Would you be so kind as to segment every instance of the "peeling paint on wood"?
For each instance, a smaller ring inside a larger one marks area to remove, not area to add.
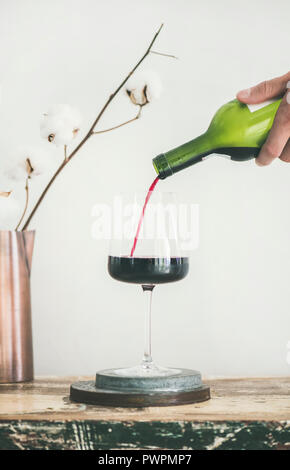
[[[167,423],[163,422],[65,422],[14,421],[0,423],[0,449],[35,450],[39,449],[52,450],[58,449],[63,450],[140,449],[173,449],[214,450],[245,450],[290,449],[290,422],[206,422],[202,423],[186,422]]]

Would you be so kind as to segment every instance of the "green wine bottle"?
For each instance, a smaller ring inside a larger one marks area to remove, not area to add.
[[[221,107],[214,116],[206,132],[193,140],[165,153],[159,155],[153,159],[153,165],[160,179],[164,179],[169,176],[179,171],[205,159],[212,154],[218,154],[226,156],[235,161],[245,161],[256,157],[265,141],[273,123],[274,118],[281,101],[281,99],[276,99],[257,105],[246,105],[234,99]]]

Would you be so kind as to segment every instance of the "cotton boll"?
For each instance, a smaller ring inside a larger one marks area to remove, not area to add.
[[[74,127],[80,127],[82,119],[80,114],[78,110],[68,105],[65,105],[62,104],[58,105],[54,105],[50,106],[48,110],[47,115],[48,118],[54,116],[54,117],[62,119],[65,123],[70,124]]]
[[[27,176],[26,170],[25,170],[24,166],[20,165],[19,162],[14,159],[10,160],[6,167],[4,171],[7,178],[13,185],[17,185],[22,183],[26,180]]]
[[[29,175],[31,179],[37,176],[42,175],[49,172],[53,168],[54,161],[49,154],[40,147],[30,146],[25,147],[21,147],[19,150],[19,164]],[[29,166],[31,166],[31,169],[29,169],[27,164],[27,160],[29,160]]]
[[[63,124],[62,120],[58,117],[53,115],[47,116],[49,115],[46,115],[41,118],[40,127],[40,133],[42,138],[46,139],[51,142],[54,138],[50,136],[54,136],[59,128],[62,128]]]
[[[81,123],[81,114],[75,109],[68,105],[61,105],[56,105],[50,106],[47,112],[42,117],[40,125],[40,132],[42,137],[50,142],[53,142],[56,146],[63,145],[61,146],[67,145],[74,139],[80,129]]]
[[[6,174],[10,180],[24,183],[28,176],[31,180],[37,176],[47,173],[53,168],[54,161],[52,157],[45,151],[41,147],[29,146],[21,146],[13,153],[13,157],[9,161],[9,165],[6,171]]]
[[[58,119],[52,118],[45,122],[43,126],[41,126],[41,136],[50,142],[52,142],[57,146],[61,146],[68,145],[74,138],[77,132],[71,126],[66,124]]]
[[[75,132],[68,128],[64,126],[60,128],[59,129],[54,136],[53,143],[57,146],[64,146],[70,144],[74,138],[77,132],[76,130]]]
[[[51,162],[48,157],[47,153],[37,148],[33,147],[28,147],[26,148],[22,148],[19,154],[21,161],[20,166],[25,169],[28,174],[29,174],[30,178],[44,174],[51,169]],[[29,164],[27,164],[27,160],[29,160]]]
[[[20,217],[21,208],[18,202],[11,193],[11,195],[7,197],[0,197],[0,230],[14,230],[17,222],[17,218]]]
[[[161,94],[162,90],[162,85],[161,81],[159,77],[155,72],[151,71],[147,71],[134,75],[130,78],[125,86],[125,90],[133,104],[143,106],[159,98]]]

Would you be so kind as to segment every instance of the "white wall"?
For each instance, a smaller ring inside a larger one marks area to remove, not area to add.
[[[88,127],[107,97],[144,51],[161,21],[166,23],[155,49],[178,55],[178,61],[151,55],[144,68],[153,68],[161,75],[165,90],[161,100],[146,110],[141,120],[125,128],[92,139],[58,179],[34,220],[37,233],[32,276],[35,365],[37,374],[94,374],[97,369],[135,364],[142,353],[143,331],[143,300],[139,288],[114,282],[106,272],[107,241],[93,241],[90,232],[92,222],[91,209],[96,202],[109,202],[114,194],[125,189],[144,190],[153,180],[152,157],[192,138],[204,130],[214,111],[240,89],[289,70],[289,26],[290,4],[287,0],[245,0],[241,1],[215,0],[114,0],[1,0],[0,24],[2,104],[0,109],[1,131],[0,154],[3,158],[15,143],[39,143],[39,115],[52,103],[67,103],[77,106],[85,117],[84,130]],[[154,357],[159,364],[198,368],[206,375],[281,375],[290,373],[286,358],[286,344],[290,337],[290,209],[290,165],[278,161],[268,168],[257,168],[253,162],[239,164],[217,157],[161,182],[158,190],[182,192],[185,200],[200,204],[200,248],[192,254],[190,274],[184,282],[156,289],[154,303]],[[105,128],[133,116],[135,110],[123,94],[106,113],[100,127]]]

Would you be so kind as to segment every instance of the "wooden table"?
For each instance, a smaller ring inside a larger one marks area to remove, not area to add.
[[[50,377],[37,379],[32,383],[13,385],[0,385],[0,449],[107,449],[270,449],[290,449],[290,378],[229,379],[206,381],[211,387],[212,397],[210,401],[198,404],[169,407],[136,409],[108,408],[85,405],[70,402],[68,397],[70,384],[77,380],[86,380],[90,378],[72,377],[64,378]]]

